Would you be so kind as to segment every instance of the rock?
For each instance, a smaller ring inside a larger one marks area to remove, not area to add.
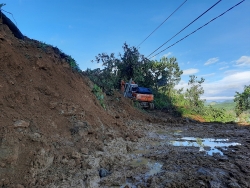
[[[67,158],[63,158],[61,161],[62,164],[68,164],[68,159]]]
[[[68,165],[71,167],[75,167],[76,165],[76,163],[74,159],[72,159],[68,161]]]
[[[206,172],[205,168],[201,167],[197,170],[198,173],[203,175],[207,175],[207,170]]]
[[[37,141],[37,142],[41,141],[41,135],[39,133],[35,133],[33,134],[29,134],[30,139],[33,141]]]
[[[9,183],[10,185],[10,181],[7,177],[6,179],[2,179],[3,185],[3,187],[8,187]]]
[[[107,170],[103,168],[102,167],[99,171],[99,176],[102,177],[100,178],[105,177],[111,174],[112,173]]]
[[[15,128],[25,128],[29,127],[30,123],[30,122],[22,120],[19,120],[15,122],[14,125]]]
[[[100,177],[98,176],[89,176],[86,181],[86,187],[91,188],[99,188],[100,187],[99,183],[100,181]]]
[[[129,136],[125,139],[128,141],[137,142],[138,141],[138,137],[134,135],[130,134],[131,135],[127,135]]]
[[[18,184],[14,187],[17,188],[24,188],[24,186],[20,184]]]
[[[51,153],[46,152],[44,148],[41,148],[41,149],[37,154],[33,162],[32,161],[32,166],[34,174],[37,174],[42,172],[49,168],[53,163],[54,159],[54,155],[50,154]]]
[[[71,155],[73,159],[80,159],[81,158],[81,154],[75,151],[73,151],[72,155]]]
[[[2,164],[1,165],[1,166],[6,167],[6,164],[15,165],[17,161],[19,152],[19,148],[18,145],[12,144],[8,145],[4,145],[0,146],[0,160]]]
[[[52,101],[49,103],[50,109],[53,109],[57,107],[58,103],[53,101]]]
[[[231,181],[228,185],[228,187],[233,188],[241,188],[241,186],[235,181]]]
[[[212,181],[214,180],[210,181],[209,180],[210,187],[212,188],[223,187],[220,185],[222,184],[216,181]]]
[[[86,160],[87,164],[86,162],[86,167],[89,169],[93,169],[97,168],[98,169],[99,168],[100,158],[97,158],[93,156],[91,156]]]
[[[0,162],[0,167],[2,168],[6,167],[6,164],[2,162]]]
[[[89,152],[88,148],[81,148],[81,153],[85,155],[88,155],[89,153]]]
[[[190,122],[189,118],[185,118],[185,120],[188,124]]]

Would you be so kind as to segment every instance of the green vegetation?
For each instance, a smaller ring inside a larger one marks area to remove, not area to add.
[[[227,111],[234,111],[235,109],[235,103],[232,99],[232,101],[216,102],[212,102],[206,105],[210,105],[214,107],[215,108],[223,109],[221,108],[223,108]]]
[[[197,80],[197,77],[194,75],[190,75],[190,79],[188,83],[189,87],[190,86],[186,91],[184,95],[185,95],[185,98],[183,99],[187,100],[187,103],[190,108],[195,112],[198,114],[202,114],[204,110],[204,100],[201,100],[200,97],[204,92],[204,91],[201,85],[205,80],[204,78],[201,78],[201,80]]]
[[[235,98],[234,101],[236,103],[235,107],[235,111],[239,122],[243,122],[250,123],[250,85],[244,87],[244,91],[242,93],[236,92]]]
[[[188,87],[184,92],[183,88],[178,90],[174,88],[180,81],[183,72],[179,67],[177,60],[175,57],[168,58],[164,57],[159,61],[153,60],[149,60],[139,53],[138,49],[134,47],[130,47],[125,43],[123,47],[124,54],[119,54],[119,57],[115,57],[114,53],[108,54],[104,53],[98,54],[95,61],[98,63],[102,63],[103,69],[98,68],[93,70],[87,69],[86,73],[88,76],[95,84],[93,91],[102,105],[104,105],[102,91],[109,95],[113,95],[114,91],[120,89],[120,84],[121,80],[129,81],[132,78],[139,86],[151,88],[154,95],[154,102],[156,109],[164,110],[169,112],[176,116],[180,116],[188,117],[203,121],[214,122],[231,122],[236,120],[236,115],[233,108],[235,103],[224,104],[224,107],[220,105],[206,105],[205,100],[201,100],[201,96],[204,92],[202,85],[206,79],[202,78],[198,79],[195,75],[190,75],[190,79],[188,83]],[[250,90],[248,86],[242,94],[237,93],[236,104],[238,115],[241,110],[249,109],[249,94]]]
[[[93,94],[94,93],[96,97],[99,101],[101,105],[105,110],[106,108],[104,101],[104,96],[102,91],[100,87],[98,87],[95,83],[94,86],[92,90]]]
[[[242,93],[236,92],[236,93],[234,101],[236,104],[235,110],[238,117],[242,112],[246,111],[250,109],[250,85],[244,87],[244,91]]]
[[[41,48],[44,52],[47,52],[48,48],[53,46],[50,46],[52,45],[47,44],[44,42],[39,42],[39,46],[37,47]]]
[[[231,122],[235,121],[235,113],[226,111],[224,108],[216,108],[210,105],[211,106],[206,107],[205,110],[205,115],[203,116],[205,120],[211,122],[209,121],[219,122],[223,122],[223,123],[227,122]]]

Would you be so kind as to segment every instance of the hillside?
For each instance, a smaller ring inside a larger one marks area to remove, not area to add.
[[[232,101],[224,101],[222,102],[213,102],[205,104],[207,105],[212,105],[213,107],[222,109],[223,108],[228,111],[234,111],[235,105],[236,104]]]
[[[137,118],[146,119],[144,114],[137,111],[131,106],[129,102],[118,94],[116,102],[107,100],[110,104],[106,111],[100,106],[99,102],[91,91],[92,84],[87,77],[82,74],[73,71],[67,61],[65,54],[58,49],[49,45],[45,46],[38,41],[27,38],[21,39],[16,38],[9,26],[5,24],[0,24],[0,58],[1,62],[0,73],[0,152],[0,170],[1,178],[6,180],[8,185],[13,185],[20,183],[28,187],[38,185],[42,182],[37,183],[45,171],[53,165],[50,173],[55,173],[55,179],[58,172],[57,165],[63,161],[71,162],[79,158],[81,152],[87,154],[97,150],[102,150],[105,141],[120,137],[123,138],[136,139],[138,134],[137,132],[130,129],[126,126],[127,122],[123,117],[133,114],[129,119]],[[72,167],[78,165],[73,162]],[[45,181],[54,181],[52,178]],[[119,107],[114,109],[114,105]]]

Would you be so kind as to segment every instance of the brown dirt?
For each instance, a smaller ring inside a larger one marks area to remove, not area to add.
[[[202,123],[188,118],[173,117],[168,113],[153,111],[142,111],[134,108],[130,100],[125,98],[117,92],[113,97],[105,96],[107,110],[103,109],[94,95],[91,91],[93,85],[91,81],[82,74],[72,71],[64,56],[59,53],[58,49],[48,46],[44,47],[38,41],[27,38],[23,40],[17,39],[5,24],[0,24],[0,58],[1,62],[0,71],[0,187],[14,187],[18,188],[27,187],[250,187],[250,180],[250,149],[249,145],[250,139],[250,127],[231,124]],[[242,145],[232,146],[223,151],[224,155],[215,154],[211,156],[207,155],[205,151],[201,152],[195,147],[175,147],[170,143],[183,137],[208,138],[223,138]],[[148,164],[162,164],[158,170]],[[156,173],[148,172],[153,169]],[[100,172],[105,173],[100,177]]]
[[[7,178],[12,183],[21,183],[27,185],[31,184],[30,180],[32,163],[42,148],[51,156],[60,155],[65,155],[67,151],[55,151],[56,145],[62,145],[69,149],[73,146],[80,152],[81,146],[75,147],[81,143],[76,143],[72,135],[80,133],[84,138],[79,141],[91,150],[102,147],[102,141],[111,139],[118,136],[125,138],[129,135],[133,136],[137,133],[131,133],[125,125],[124,120],[131,114],[142,118],[146,116],[132,108],[126,99],[122,98],[118,93],[114,101],[109,101],[110,104],[106,112],[101,106],[91,91],[92,83],[83,75],[73,72],[65,59],[61,58],[59,53],[53,48],[49,46],[45,48],[37,41],[29,39],[21,40],[15,38],[10,30],[6,25],[2,24],[0,27],[0,57],[1,61],[0,74],[0,133],[1,143],[0,166],[1,178]]]

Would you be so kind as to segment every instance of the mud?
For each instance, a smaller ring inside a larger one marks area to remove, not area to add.
[[[101,187],[190,187],[250,187],[250,182],[249,178],[250,172],[249,151],[250,147],[249,127],[244,127],[233,124],[213,124],[197,123],[195,124],[167,124],[163,125],[155,124],[150,124],[140,127],[140,129],[147,129],[145,132],[146,136],[142,138],[136,143],[132,143],[126,142],[132,151],[128,154],[129,158],[123,165],[114,167],[113,172],[109,177],[102,178],[100,182]],[[196,146],[192,145],[174,146],[172,140],[183,140],[183,138],[190,137],[200,138],[209,137],[211,141],[221,145],[216,147],[212,146],[216,150],[212,153],[207,153],[212,149],[208,146],[203,146],[203,150]],[[231,141],[236,143],[227,143]],[[120,174],[124,174],[123,178]]]

